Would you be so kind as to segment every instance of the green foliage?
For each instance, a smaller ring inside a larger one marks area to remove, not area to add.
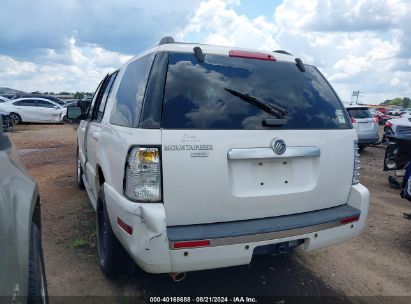
[[[73,246],[75,249],[79,249],[83,247],[87,244],[87,241],[82,238],[76,238],[73,242]]]
[[[408,108],[411,107],[411,99],[407,97],[403,98],[403,106],[404,108]]]
[[[85,95],[85,93],[83,92],[78,92],[78,91],[74,94],[74,98],[77,99],[83,99]]]
[[[407,97],[402,98],[398,97],[391,100],[386,100],[380,104],[383,105],[391,105],[400,106],[406,108],[410,107],[411,105],[411,99]]]

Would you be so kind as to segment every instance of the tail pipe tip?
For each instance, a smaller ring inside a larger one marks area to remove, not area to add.
[[[176,273],[169,273],[171,277],[174,282],[179,282],[183,281],[186,277],[186,273],[184,272],[178,272]]]

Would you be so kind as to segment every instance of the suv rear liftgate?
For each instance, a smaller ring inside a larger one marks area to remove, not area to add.
[[[307,65],[302,70],[293,62],[278,62],[274,60],[261,60],[233,53],[229,56],[209,55],[201,62],[194,54],[180,53],[170,53],[161,124],[162,133],[163,187],[167,226],[174,226],[229,222],[292,215],[330,208],[347,204],[353,173],[355,134],[351,128],[347,115],[333,90],[315,67]]]

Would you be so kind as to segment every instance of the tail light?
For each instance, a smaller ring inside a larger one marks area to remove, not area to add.
[[[373,117],[373,121],[376,123],[378,123],[378,118],[377,117]]]
[[[125,173],[124,190],[125,196],[134,201],[153,202],[159,202],[162,198],[161,190],[162,186],[161,173],[161,162],[159,148],[153,147],[133,147],[128,154]]]
[[[353,171],[352,184],[354,185],[359,183],[360,167],[360,156],[358,150],[358,141],[354,141],[354,162]]]
[[[356,123],[357,123],[356,119],[352,118],[351,119],[351,123],[355,124]]]
[[[386,127],[391,127],[394,125],[390,122],[388,120],[385,124]]]

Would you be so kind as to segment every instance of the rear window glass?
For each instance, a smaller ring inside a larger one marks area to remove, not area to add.
[[[193,54],[177,53],[170,53],[169,65],[165,90],[161,127],[175,129],[266,129],[262,123],[265,118],[276,119],[273,115],[227,91],[227,89],[247,94],[272,105],[286,110],[286,123],[274,128],[281,129],[343,129],[350,128],[347,114],[332,89],[315,67],[306,65],[306,72],[300,72],[295,63],[268,61],[213,55],[207,55],[205,61],[200,63]]]
[[[364,118],[372,118],[371,112],[370,112],[368,108],[349,108],[351,109],[347,109],[349,114],[352,118],[360,119]]]
[[[121,80],[115,99],[115,105],[111,114],[110,123],[117,125],[131,127],[137,127],[139,121],[141,109],[146,87],[148,77],[155,54],[147,55],[130,63],[127,67]]]

